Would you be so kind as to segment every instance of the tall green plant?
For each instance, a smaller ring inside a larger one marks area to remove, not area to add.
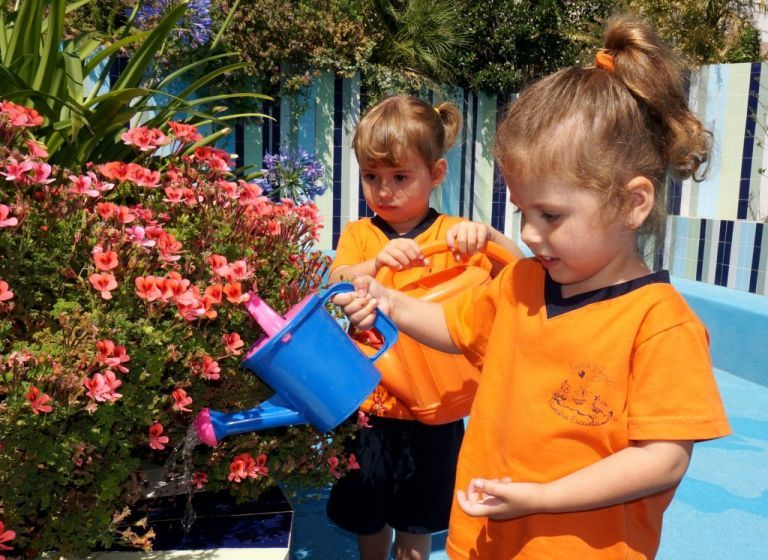
[[[374,0],[375,7],[382,30],[381,39],[374,50],[372,61],[425,77],[440,82],[452,82],[455,73],[449,61],[451,53],[466,46],[468,42],[468,36],[462,16],[462,5],[456,0],[409,0],[405,2],[394,2],[390,0]]]
[[[93,0],[81,0],[68,4],[63,0],[24,0],[11,14],[0,13],[0,97],[23,103],[39,111],[46,119],[37,136],[47,145],[51,163],[75,165],[91,161],[99,162],[134,157],[128,147],[120,143],[119,133],[137,120],[150,127],[159,126],[178,114],[186,115],[188,121],[197,125],[215,123],[220,128],[199,142],[207,145],[228,132],[224,126],[228,120],[244,117],[262,117],[260,113],[216,114],[206,107],[215,107],[233,98],[265,98],[255,93],[221,94],[194,99],[197,91],[222,76],[245,67],[247,63],[234,60],[234,53],[209,54],[165,76],[153,76],[154,65],[176,24],[186,11],[188,2],[184,1],[171,10],[150,31],[135,31],[130,23],[141,4],[140,0],[117,38],[108,38],[93,32],[68,39],[65,32],[65,15]],[[137,45],[115,82],[110,83],[110,74],[120,61],[121,50],[130,45]],[[190,78],[196,69],[207,64],[213,69],[200,77]],[[86,90],[86,80],[94,77],[94,86]]]

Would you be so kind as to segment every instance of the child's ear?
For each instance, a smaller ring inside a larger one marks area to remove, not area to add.
[[[637,229],[641,227],[653,209],[655,201],[655,190],[651,181],[647,178],[643,176],[636,176],[628,182],[625,188],[627,191],[625,222],[626,226],[631,229]]]
[[[444,179],[446,175],[447,171],[447,161],[443,158],[439,158],[436,162],[432,168],[431,173],[431,185],[433,189],[437,187]]]

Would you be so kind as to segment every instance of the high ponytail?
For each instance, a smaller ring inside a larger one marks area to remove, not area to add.
[[[625,16],[609,20],[607,27],[604,48],[613,55],[615,68],[614,73],[637,100],[646,106],[650,118],[658,120],[663,137],[661,148],[669,163],[669,170],[675,178],[701,177],[700,169],[707,160],[711,146],[711,135],[689,108],[687,98],[686,75],[677,57],[649,25],[635,19]]]
[[[447,151],[454,145],[461,131],[462,125],[462,118],[457,106],[451,102],[441,102],[435,109],[443,125],[444,133],[443,150]]]
[[[461,114],[455,104],[450,102],[441,102],[437,108],[415,96],[399,95],[384,99],[373,107],[363,118],[357,126],[352,144],[358,161],[391,166],[396,166],[406,158],[409,153],[416,152],[430,168],[454,145],[461,131],[462,123]]]

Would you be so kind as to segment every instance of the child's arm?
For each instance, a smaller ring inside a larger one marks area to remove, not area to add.
[[[415,264],[424,264],[425,260],[419,244],[412,239],[404,238],[398,238],[390,241],[374,258],[352,265],[344,265],[336,267],[329,275],[329,282],[334,283],[341,281],[352,281],[356,275],[366,275],[375,276],[382,267],[387,266],[397,270],[401,270]]]
[[[356,292],[347,293],[336,295],[333,300],[335,304],[339,305],[355,326],[362,330],[371,329],[377,309],[385,313],[397,326],[400,331],[428,346],[447,353],[458,353],[459,351],[451,339],[441,305],[412,298],[396,290],[386,288],[377,282],[370,276],[360,276],[355,279]]]
[[[495,520],[504,520],[537,513],[555,513],[576,512],[611,506],[641,498],[672,487],[679,483],[685,473],[689,463],[693,446],[693,441],[638,441],[632,445],[595,463],[549,483],[531,483],[522,481],[474,479],[466,492],[457,490],[457,500],[463,511],[471,516],[486,516]]]
[[[518,259],[524,258],[522,251],[514,241],[497,230],[481,222],[463,221],[452,226],[446,233],[446,242],[459,259],[468,256],[483,249],[490,240],[503,247]]]

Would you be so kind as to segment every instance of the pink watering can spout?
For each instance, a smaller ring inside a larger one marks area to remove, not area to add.
[[[377,385],[381,375],[372,363],[398,339],[397,327],[382,313],[377,313],[374,326],[384,338],[384,345],[372,356],[366,356],[355,345],[341,326],[324,306],[336,294],[354,291],[354,285],[347,283],[332,285],[320,298],[314,294],[307,297],[282,316],[255,294],[251,294],[245,306],[266,334],[245,355],[241,365],[257,375],[276,392],[271,398],[250,409],[226,413],[208,409],[202,410],[193,422],[200,442],[213,446],[229,435],[284,426],[309,423],[323,433],[335,428],[354,412]]]
[[[268,337],[272,337],[282,330],[286,325],[288,321],[275,311],[255,293],[251,292],[250,297],[245,304],[246,308],[253,319],[256,320]]]

